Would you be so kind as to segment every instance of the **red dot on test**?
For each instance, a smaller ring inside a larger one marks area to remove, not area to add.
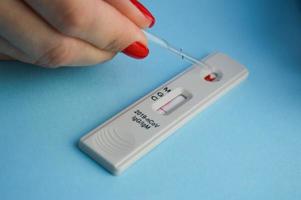
[[[216,80],[217,78],[217,74],[216,73],[212,73],[208,75],[204,78],[206,81],[212,82]]]

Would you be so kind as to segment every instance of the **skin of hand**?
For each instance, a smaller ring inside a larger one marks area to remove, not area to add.
[[[119,51],[131,57],[138,59],[142,59],[148,55],[147,41],[141,29],[152,27],[155,22],[155,18],[141,3],[136,0],[0,0],[0,60],[16,60],[45,67],[54,68],[62,66],[84,66],[91,65],[103,62],[113,58]]]

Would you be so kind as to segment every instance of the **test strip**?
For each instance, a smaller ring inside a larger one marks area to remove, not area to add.
[[[161,114],[167,114],[171,112],[177,108],[184,103],[187,99],[187,97],[182,94],[178,96],[169,101],[158,109],[157,111]]]
[[[111,173],[117,175],[121,173],[142,156],[148,152],[183,125],[189,120],[213,102],[223,94],[246,78],[248,74],[247,68],[222,53],[217,53],[208,56],[201,61],[214,70],[214,79],[204,76],[202,68],[197,65],[192,66],[180,74],[142,98],[80,139],[79,144],[79,148],[95,160]]]

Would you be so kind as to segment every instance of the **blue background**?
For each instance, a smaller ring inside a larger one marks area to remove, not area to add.
[[[165,1],[143,1],[157,18],[157,25],[150,31],[168,39],[172,43],[200,58],[213,51],[225,52],[247,66],[250,71],[250,78],[196,117],[119,177],[112,176],[79,150],[75,145],[80,137],[115,114],[119,111],[186,68],[189,64],[162,49],[151,45],[151,54],[147,59],[139,61],[120,55],[108,63],[88,68],[49,70],[15,62],[0,62],[0,199],[44,199],[187,199],[220,200],[228,199],[301,200],[301,1],[295,0],[167,0]]]

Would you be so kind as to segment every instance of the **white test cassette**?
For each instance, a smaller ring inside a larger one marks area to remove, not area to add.
[[[194,65],[139,100],[80,139],[79,144],[80,149],[86,153],[113,174],[117,175],[121,173],[133,163],[165,139],[180,127],[230,89],[238,84],[248,76],[248,70],[242,65],[222,53],[214,53],[201,61],[213,70],[212,74],[215,78],[211,79],[205,76],[201,67]]]

